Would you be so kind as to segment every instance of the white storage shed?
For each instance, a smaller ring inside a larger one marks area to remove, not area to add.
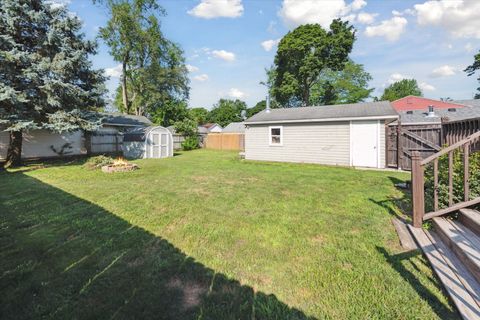
[[[172,133],[167,128],[160,126],[152,126],[154,127],[138,128],[125,132],[123,138],[123,153],[126,158],[134,159],[137,158],[164,158],[173,156],[173,140]]]

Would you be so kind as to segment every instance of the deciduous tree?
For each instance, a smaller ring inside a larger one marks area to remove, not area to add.
[[[474,75],[476,71],[480,70],[480,52],[474,56],[474,60],[473,64],[467,67],[464,71],[470,76]],[[475,99],[480,99],[480,87],[477,88],[477,92],[474,96]],[[477,79],[480,83],[480,74],[479,77]]]
[[[247,108],[246,103],[238,99],[234,100],[224,99],[220,99],[218,103],[214,105],[213,109],[208,113],[207,121],[218,124],[224,127],[232,122],[242,122],[241,114],[242,110],[246,110]]]
[[[328,31],[324,29],[318,24],[308,24],[300,26],[283,37],[279,43],[274,62],[275,71],[275,79],[272,90],[275,98],[277,102],[284,106],[305,106],[311,104],[311,88],[316,84],[321,73],[328,69],[336,71],[342,70],[352,49],[355,38],[355,32],[352,26],[347,23],[337,19],[332,22]]]
[[[399,81],[392,84],[385,88],[380,100],[385,100],[392,101],[397,100],[410,95],[417,96],[422,96],[423,94],[421,90],[418,85],[417,81],[414,79],[404,79]]]

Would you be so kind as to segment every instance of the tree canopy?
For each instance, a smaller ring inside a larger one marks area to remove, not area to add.
[[[32,129],[48,129],[61,132],[79,129],[94,129],[99,122],[83,111],[103,108],[105,92],[103,70],[94,70],[88,56],[96,53],[97,46],[95,42],[86,40],[81,31],[81,22],[79,18],[68,12],[65,7],[51,5],[41,0],[2,0],[0,8],[0,35],[0,122],[10,133],[10,144],[7,156],[7,166],[20,164],[21,155],[22,131]]]
[[[98,2],[105,4],[110,13],[110,18],[105,27],[100,28],[100,36],[110,48],[110,53],[116,61],[120,62],[122,66],[121,87],[117,90],[115,100],[117,108],[121,111],[130,114],[145,115],[167,113],[169,110],[161,111],[157,109],[171,109],[172,104],[187,99],[189,94],[188,75],[182,50],[179,46],[166,38],[161,31],[159,17],[165,14],[163,8],[159,6],[155,0],[98,0]]]
[[[339,71],[343,69],[353,46],[355,39],[355,30],[347,23],[337,19],[332,22],[328,31],[324,29],[318,24],[308,24],[300,26],[283,37],[279,43],[274,62],[274,70],[273,74],[274,80],[272,90],[275,100],[283,106],[303,106],[311,104],[311,88],[316,84],[321,73],[328,69],[334,71]]]
[[[313,105],[320,105],[343,104],[361,102],[370,97],[371,94],[374,88],[369,88],[368,84],[372,79],[371,75],[363,69],[363,65],[354,63],[352,60],[349,60],[342,70],[336,71],[328,69],[321,73],[317,82],[312,86],[310,102]]]
[[[218,103],[214,105],[212,110],[209,113],[207,119],[208,122],[217,123],[223,127],[227,125],[232,122],[239,122],[243,121],[241,114],[242,110],[247,110],[246,103],[238,99],[234,100],[224,99],[220,99]]]
[[[202,107],[198,107],[196,108],[192,108],[188,110],[189,114],[189,117],[197,123],[197,125],[200,125],[206,123],[208,114],[208,110]]]
[[[480,70],[480,52],[474,56],[474,62],[464,70],[467,74],[469,76],[470,76],[474,75],[476,71]],[[475,99],[480,99],[480,87],[477,88],[477,92],[474,96]],[[477,79],[480,83],[480,74],[479,77]]]
[[[385,88],[380,100],[385,100],[392,101],[397,100],[410,95],[417,96],[423,96],[422,92],[418,85],[417,81],[414,79],[404,79],[399,81],[392,84]]]

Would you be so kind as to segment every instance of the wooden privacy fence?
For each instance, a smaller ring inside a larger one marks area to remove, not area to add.
[[[389,167],[393,167],[405,170],[411,170],[412,166],[412,156],[413,152],[418,152],[422,158],[426,158],[440,151],[442,143],[442,130],[441,125],[431,124],[433,125],[410,125],[406,126],[398,125],[387,126],[386,130],[387,144],[386,142],[387,164]]]
[[[206,138],[205,146],[207,149],[224,150],[235,150],[244,151],[245,142],[245,138],[244,134],[240,133],[209,133]]]
[[[444,122],[442,126],[443,132],[443,138],[444,144],[451,145],[466,138],[471,135],[479,131],[480,131],[480,117],[475,119],[470,119],[458,121],[450,122]],[[480,142],[476,142],[472,147],[473,151],[477,151],[480,150]]]

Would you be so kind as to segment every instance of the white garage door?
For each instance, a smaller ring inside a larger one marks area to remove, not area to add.
[[[379,121],[375,120],[376,121],[353,121],[351,129],[351,147],[352,165],[362,167],[378,167],[379,161]]]

